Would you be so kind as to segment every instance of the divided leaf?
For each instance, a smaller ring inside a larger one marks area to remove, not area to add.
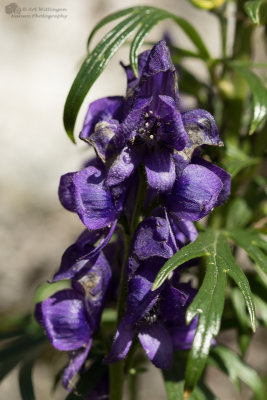
[[[206,363],[213,337],[217,335],[219,331],[224,304],[226,284],[226,274],[230,275],[243,295],[250,317],[252,329],[255,330],[256,324],[255,309],[249,284],[245,275],[236,262],[231,252],[231,248],[224,234],[216,231],[208,230],[204,233],[200,233],[196,241],[187,245],[177,252],[171,259],[167,261],[158,274],[153,286],[153,290],[157,289],[167,278],[169,274],[182,264],[191,259],[206,255],[206,273],[201,286],[196,296],[187,311],[187,324],[198,315],[199,320],[193,344],[190,353],[186,370],[185,385],[186,390],[191,392],[195,386],[201,374]]]

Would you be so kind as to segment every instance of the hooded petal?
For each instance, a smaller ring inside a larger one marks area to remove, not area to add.
[[[144,97],[153,96],[153,109],[155,110],[157,106],[158,95],[166,95],[173,98],[178,107],[178,88],[176,70],[171,60],[170,53],[165,41],[160,41],[152,48],[147,61],[143,69],[143,71],[136,93],[137,98]]]
[[[121,96],[116,96],[112,97],[107,97],[99,99],[91,103],[88,109],[80,136],[81,139],[87,141],[87,140],[95,130],[95,126],[98,122],[103,121],[108,121],[114,119],[119,121],[123,118],[123,114],[124,98]]]
[[[165,148],[158,148],[154,151],[148,151],[144,161],[145,161],[145,167],[148,183],[151,188],[160,192],[166,192],[172,189],[176,177],[175,170],[175,166],[171,156],[171,151]]]
[[[117,185],[121,183],[131,176],[140,163],[142,159],[142,154],[136,149],[132,147],[124,147],[119,154],[109,169],[107,174],[106,185],[109,186],[113,186]]]
[[[97,154],[103,162],[105,162],[112,157],[113,153],[117,150],[113,139],[116,134],[117,130],[118,130],[119,124],[116,120],[107,120],[103,121],[99,121],[95,126],[95,130],[86,141],[93,146]]]
[[[130,65],[126,66],[122,63],[121,64],[125,70],[127,79],[127,99],[128,99],[133,96],[135,87],[138,85],[141,76],[145,65],[149,56],[150,52],[150,50],[149,50],[142,52],[138,57],[138,74],[137,78],[136,76],[133,72]]]
[[[228,172],[214,164],[211,163],[203,159],[199,158],[198,158],[193,161],[194,164],[202,165],[217,175],[220,179],[223,185],[222,189],[219,195],[215,204],[215,207],[219,206],[225,202],[228,197],[230,193],[231,187],[231,176]]]
[[[73,387],[72,386],[72,378],[78,373],[86,359],[92,344],[92,339],[89,339],[89,340],[86,346],[80,349],[72,351],[69,354],[69,364],[65,370],[64,371],[62,379],[63,385],[68,391],[71,391]]]
[[[157,133],[157,137],[168,146],[177,150],[182,150],[188,142],[188,136],[183,123],[181,115],[173,98],[165,95],[159,95],[159,104],[157,112],[158,116],[163,119]]]
[[[190,164],[185,168],[180,176],[175,183],[171,196],[165,199],[170,211],[176,213],[180,218],[195,221],[200,219],[209,213],[215,206],[218,196],[221,191],[223,186],[221,181],[216,174],[215,174],[208,169],[199,165]]]
[[[38,309],[37,318],[39,322],[43,325],[46,331],[47,335],[53,346],[59,350],[71,351],[86,346],[90,339],[92,334],[92,332],[86,318],[85,310],[82,296],[74,290],[70,289],[66,289],[58,292],[41,303]]]
[[[106,360],[107,363],[112,363],[117,362],[125,358],[129,350],[132,343],[135,332],[135,329],[133,325],[129,324],[126,318],[123,318],[121,321],[117,331],[115,337],[111,350]]]
[[[117,212],[113,203],[112,196],[108,188],[106,188],[104,184],[105,176],[104,172],[98,168],[90,166],[78,172],[73,176],[74,191],[73,195],[74,195],[77,212],[82,221],[88,229],[100,229],[113,223],[117,216]]]
[[[140,342],[146,353],[148,357],[156,367],[163,369],[167,369],[171,366],[173,359],[173,347],[170,335],[164,325],[160,323],[155,323],[150,325],[148,324],[142,324],[139,331],[138,336]]]

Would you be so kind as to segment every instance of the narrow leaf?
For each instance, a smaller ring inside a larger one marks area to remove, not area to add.
[[[222,363],[225,368],[230,379],[235,383],[239,379],[245,383],[257,396],[259,400],[265,400],[264,386],[255,370],[254,370],[240,359],[238,355],[231,350],[225,347],[217,345],[211,352],[211,357],[217,356]]]
[[[112,13],[105,17],[97,23],[97,24],[93,29],[89,36],[87,43],[87,48],[89,48],[91,42],[97,31],[107,24],[115,20],[132,13],[140,11],[140,12],[145,8],[141,6],[137,7],[139,6],[135,7],[132,7],[120,10],[116,12]]]
[[[227,235],[238,245],[243,248],[255,263],[260,267],[263,272],[267,275],[267,257],[261,249],[262,248],[266,250],[267,245],[264,241],[259,235],[257,231],[251,230],[233,230],[227,232]]]
[[[247,203],[244,198],[237,197],[230,203],[226,220],[226,228],[230,230],[236,228],[243,228],[251,219],[253,214]]]
[[[81,105],[86,95],[93,84],[119,48],[138,27],[139,23],[142,18],[142,15],[138,14],[127,18],[120,23],[113,29],[107,33],[90,54],[86,58],[72,85],[65,104],[63,120],[65,128],[71,140],[74,142],[74,136],[73,134],[76,118]]]
[[[33,387],[32,378],[32,371],[34,363],[33,359],[23,364],[19,372],[19,381],[20,395],[21,393],[22,400],[35,400],[35,396]]]
[[[235,71],[243,77],[246,81],[249,86],[252,93],[253,101],[253,115],[249,133],[252,134],[265,119],[267,112],[267,92],[265,87],[263,83],[259,77],[255,73],[244,67],[241,67],[234,64],[229,63],[230,66],[235,69]]]
[[[266,1],[262,0],[254,1],[247,1],[244,5],[245,10],[247,14],[253,23],[258,25],[263,24],[265,24],[267,19],[267,5]]]
[[[229,141],[228,141],[226,145],[226,154],[225,159],[223,163],[226,170],[231,174],[232,178],[236,176],[242,169],[258,164],[260,161],[260,159],[255,157],[248,156],[243,150],[239,148],[233,143]]]

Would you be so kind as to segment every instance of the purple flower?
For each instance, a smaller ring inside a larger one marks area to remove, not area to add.
[[[150,188],[163,193],[170,191],[175,183],[177,172],[186,166],[190,160],[195,149],[203,144],[222,145],[214,119],[207,111],[197,110],[181,113],[179,109],[178,87],[175,67],[171,60],[169,51],[164,41],[161,41],[150,50],[143,53],[139,56],[139,74],[137,79],[129,66],[125,67],[128,83],[126,100],[120,97],[106,98],[98,100],[90,105],[80,137],[91,144],[107,167],[106,185],[111,188],[122,183],[129,178],[140,164],[144,163],[148,184]]]
[[[196,292],[189,284],[175,284],[169,280],[160,288],[152,293],[151,289],[155,278],[160,268],[176,251],[177,245],[173,243],[174,238],[170,231],[169,221],[160,217],[149,217],[139,225],[134,240],[128,266],[128,292],[126,313],[122,319],[118,328],[111,351],[107,359],[108,362],[116,362],[126,356],[129,350],[136,331],[140,342],[150,360],[159,368],[166,369],[171,366],[174,349],[187,349],[191,346],[197,324],[197,317],[187,326],[185,322],[185,313]]]
[[[81,368],[87,356],[92,344],[93,334],[98,328],[101,314],[106,293],[111,277],[111,273],[109,265],[102,254],[102,263],[99,262],[92,266],[89,271],[78,279],[72,281],[72,289],[65,289],[57,292],[42,302],[36,305],[35,316],[38,322],[43,326],[50,341],[55,348],[62,351],[68,351],[70,360],[68,365],[63,374],[63,386],[71,391],[72,385],[71,381],[74,376]]]

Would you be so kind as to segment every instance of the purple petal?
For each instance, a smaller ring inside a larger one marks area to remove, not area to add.
[[[120,120],[123,118],[123,112],[124,98],[121,96],[116,96],[112,97],[107,97],[99,99],[90,104],[87,112],[82,130],[80,136],[81,139],[86,141],[91,135],[94,132],[95,126],[99,121],[105,121],[113,119]]]
[[[120,153],[115,160],[109,169],[107,174],[106,185],[109,186],[113,186],[117,185],[121,183],[131,176],[131,175],[135,170],[140,163],[142,159],[142,154],[137,150],[133,148],[129,147],[125,147]]]
[[[73,193],[74,193],[74,189],[73,178],[76,173],[77,172],[71,172],[61,176],[58,191],[59,199],[62,205],[68,210],[74,212],[76,211],[75,199]]]
[[[166,219],[158,217],[148,217],[141,222],[138,227],[135,234],[132,247],[132,253],[140,260],[144,260],[153,257],[159,257],[170,258],[173,254],[172,248],[168,245],[169,235],[169,228]]]
[[[91,328],[90,328],[86,318],[84,305],[82,296],[74,290],[70,289],[66,289],[58,292],[49,298],[43,301],[39,309],[42,315],[41,321],[46,331],[47,335],[53,346],[59,350],[63,350],[67,351],[71,350],[75,350],[87,344],[92,334]]]
[[[138,89],[136,89],[136,95],[139,97],[144,97],[153,96],[154,110],[158,99],[158,95],[166,95],[172,97],[178,106],[178,87],[177,80],[176,71],[171,59],[169,49],[164,41],[160,41],[153,47],[149,55],[146,65],[144,66]]]
[[[138,77],[134,74],[132,70],[130,65],[126,66],[122,63],[121,64],[125,70],[127,79],[127,99],[133,96],[135,87],[138,85],[140,78],[141,75],[148,58],[151,50],[147,50],[142,53],[138,56]]]
[[[203,159],[199,158],[198,158],[192,162],[195,164],[202,165],[217,175],[220,179],[223,185],[222,189],[219,195],[215,204],[215,207],[219,206],[225,202],[228,197],[230,193],[231,187],[231,176],[228,172],[214,164],[211,163]]]
[[[186,244],[185,243],[187,239],[191,242],[195,241],[198,235],[198,232],[195,226],[191,221],[174,218],[172,220],[173,224],[172,225],[175,232],[176,239],[182,244]]]
[[[111,157],[116,149],[113,139],[118,129],[119,125],[116,120],[107,120],[105,121],[101,121],[96,124],[94,132],[91,135],[86,141],[93,146],[100,159],[104,162]]]
[[[145,168],[147,176],[148,182],[149,187],[160,192],[166,192],[170,190],[173,186],[176,177],[175,170],[175,166],[173,161],[171,157],[171,152],[164,148],[153,151],[148,151],[145,160]]]
[[[163,369],[167,369],[171,366],[173,359],[173,348],[171,338],[168,332],[164,326],[158,322],[154,324],[148,325],[143,324],[139,331],[138,336],[140,342],[146,353],[148,357],[156,367]]]
[[[90,166],[76,173],[73,178],[73,182],[75,190],[74,194],[77,212],[82,221],[88,229],[100,229],[113,223],[117,216],[117,212],[114,206],[110,191],[104,185],[105,175],[100,169]]]
[[[223,143],[219,137],[218,129],[217,128],[216,123],[212,115],[208,112],[204,110],[198,109],[182,113],[182,119],[189,138],[189,141],[186,147],[191,150],[191,154],[195,148],[205,144],[219,146],[223,146]]]
[[[107,363],[112,363],[117,362],[125,358],[130,348],[135,333],[135,329],[133,325],[128,324],[126,319],[124,317],[120,323],[120,324],[116,333],[114,341],[110,352],[106,360]]]
[[[157,112],[159,116],[163,119],[163,121],[158,131],[158,138],[165,143],[171,147],[177,150],[182,150],[188,142],[188,138],[187,133],[184,127],[180,112],[177,110],[177,106],[172,98],[168,96],[160,95],[159,98],[159,106]]]
[[[184,170],[175,183],[173,190],[172,195],[167,198],[166,201],[171,212],[177,213],[180,218],[195,221],[200,219],[209,213],[215,206],[218,197],[223,185],[221,181],[216,174],[215,174],[208,169],[199,165],[189,164]]]
[[[188,325],[178,325],[169,327],[169,332],[171,336],[172,342],[175,349],[187,350],[191,348],[195,334],[198,322],[198,316],[193,319],[193,321]]]
[[[69,354],[70,360],[69,359],[69,364],[65,370],[64,371],[62,379],[63,385],[70,392],[73,388],[72,382],[71,382],[76,373],[78,373],[86,359],[92,344],[92,339],[89,339],[88,343],[83,348],[73,351],[72,350]]]

